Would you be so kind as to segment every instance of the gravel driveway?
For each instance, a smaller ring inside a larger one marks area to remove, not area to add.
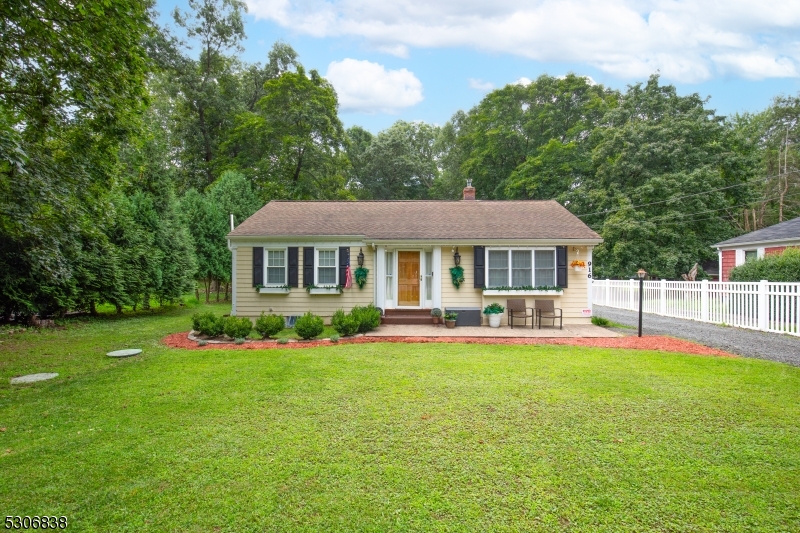
[[[722,326],[690,320],[664,317],[658,315],[645,313],[643,317],[643,335],[667,335],[697,342],[704,345],[720,349],[747,357],[758,358],[800,366],[800,338],[791,336],[739,328]],[[594,314],[622,324],[633,326],[638,326],[638,313],[630,311],[595,305]],[[625,330],[627,334],[636,334],[636,330]]]

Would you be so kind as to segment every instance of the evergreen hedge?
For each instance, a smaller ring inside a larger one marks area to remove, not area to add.
[[[762,280],[767,280],[773,282],[800,282],[800,248],[788,248],[781,254],[771,254],[759,259],[749,261],[731,270],[729,281],[746,282],[756,282]]]

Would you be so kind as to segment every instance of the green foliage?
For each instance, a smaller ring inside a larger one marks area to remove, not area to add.
[[[352,196],[346,191],[344,172],[348,164],[343,148],[345,141],[344,129],[337,115],[337,96],[332,86],[313,69],[307,74],[301,65],[296,65],[296,71],[286,71],[264,83],[264,94],[252,109],[239,114],[231,137],[226,146],[236,151],[235,163],[240,168],[247,171],[249,176],[261,190],[265,198],[316,199],[346,199]]]
[[[312,284],[305,287],[306,292],[310,293],[312,289],[313,290],[324,290],[332,292],[335,291],[341,294],[345,288],[341,285],[331,286],[317,286]]]
[[[756,282],[762,280],[767,280],[771,282],[800,282],[800,248],[788,248],[780,254],[771,254],[759,259],[751,260],[731,270],[729,280],[739,282]]]
[[[429,191],[438,177],[436,140],[439,128],[422,122],[412,122],[399,121],[369,140],[368,146],[361,151],[366,139],[359,130],[349,130],[356,138],[351,141],[352,148],[348,149],[348,154],[352,152],[356,160],[359,196],[366,199],[420,199],[429,197]]]
[[[562,292],[564,288],[556,286],[551,286],[542,285],[538,286],[513,286],[515,287],[508,286],[486,287],[483,288],[483,291],[491,290],[492,291],[555,291]]]
[[[242,337],[238,337],[234,339],[234,343],[237,345],[241,345],[244,344],[246,339]]]
[[[591,321],[592,324],[598,326],[604,327],[608,327],[611,325],[611,321],[605,318],[597,316],[592,316]]]
[[[357,267],[354,272],[354,280],[361,290],[366,284],[369,270],[363,267]]]
[[[314,338],[321,334],[324,329],[324,324],[322,318],[314,314],[309,311],[297,319],[294,329],[301,338],[306,340]]]
[[[366,333],[380,326],[381,318],[381,311],[371,303],[367,306],[354,306],[349,315],[358,322],[358,333]]]
[[[285,326],[285,320],[283,315],[271,314],[267,315],[262,311],[260,316],[255,323],[255,330],[265,339],[266,339],[282,331]]]
[[[453,285],[458,289],[465,280],[464,275],[464,268],[460,266],[450,267],[451,278]]]
[[[286,337],[282,337],[277,340],[278,345],[279,344],[287,344],[289,341],[290,340]]]
[[[250,333],[253,327],[253,325],[250,319],[246,317],[230,316],[224,319],[224,334],[234,339],[247,337]]]
[[[483,313],[487,315],[492,314],[502,314],[505,310],[504,306],[495,302],[490,304],[484,308]]]
[[[433,308],[431,311],[431,316],[434,317],[438,317],[436,318],[442,317],[442,310],[439,308]]]
[[[192,329],[195,331],[207,336],[214,337],[220,336],[223,334],[225,327],[225,317],[218,317],[212,312],[206,312],[204,313],[195,313],[192,317]]]
[[[331,319],[331,325],[341,336],[351,336],[358,332],[360,325],[360,318],[355,316],[351,313],[347,315],[342,309],[338,309],[333,315]]]
[[[599,231],[605,242],[594,251],[595,274],[601,277],[621,277],[643,266],[653,275],[664,278],[678,278],[697,262],[717,257],[709,245],[734,235],[731,222],[715,214],[749,199],[749,189],[741,186],[748,178],[750,172],[746,158],[731,150],[731,135],[722,118],[716,117],[699,95],[678,96],[675,87],[659,85],[658,76],[652,76],[646,84],[630,86],[620,100],[620,105],[606,114],[607,127],[596,129],[592,136],[595,177],[570,194],[571,208],[587,215],[581,219]]]
[[[445,313],[444,317],[446,321],[453,321],[457,320],[458,314],[459,313],[451,312],[447,312],[449,313]]]
[[[335,343],[339,342],[340,338],[341,337],[337,334],[334,334],[330,336],[330,341],[334,343]]]

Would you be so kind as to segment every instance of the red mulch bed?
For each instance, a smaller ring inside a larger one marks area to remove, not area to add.
[[[284,348],[285,349],[298,349],[339,344],[388,343],[448,343],[471,344],[520,345],[540,345],[549,344],[664,351],[701,355],[728,357],[738,357],[733,354],[684,340],[663,336],[657,336],[602,338],[509,338],[475,337],[362,337],[340,339],[339,343],[332,343],[328,340],[301,341],[279,344],[275,341],[249,341],[241,345],[231,343],[221,344],[209,344],[201,347],[194,341],[188,339],[188,332],[170,334],[161,341],[166,345],[173,348],[227,350]]]

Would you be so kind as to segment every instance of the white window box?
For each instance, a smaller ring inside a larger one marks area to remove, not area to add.
[[[314,295],[338,295],[340,294],[339,290],[335,287],[326,288],[322,287],[317,287],[319,288],[315,288],[308,290],[309,294]]]
[[[482,291],[485,296],[541,296],[559,296],[563,295],[563,291],[547,290],[496,290],[489,289]]]
[[[290,290],[289,288],[277,287],[262,287],[258,290],[260,294],[289,294]]]

